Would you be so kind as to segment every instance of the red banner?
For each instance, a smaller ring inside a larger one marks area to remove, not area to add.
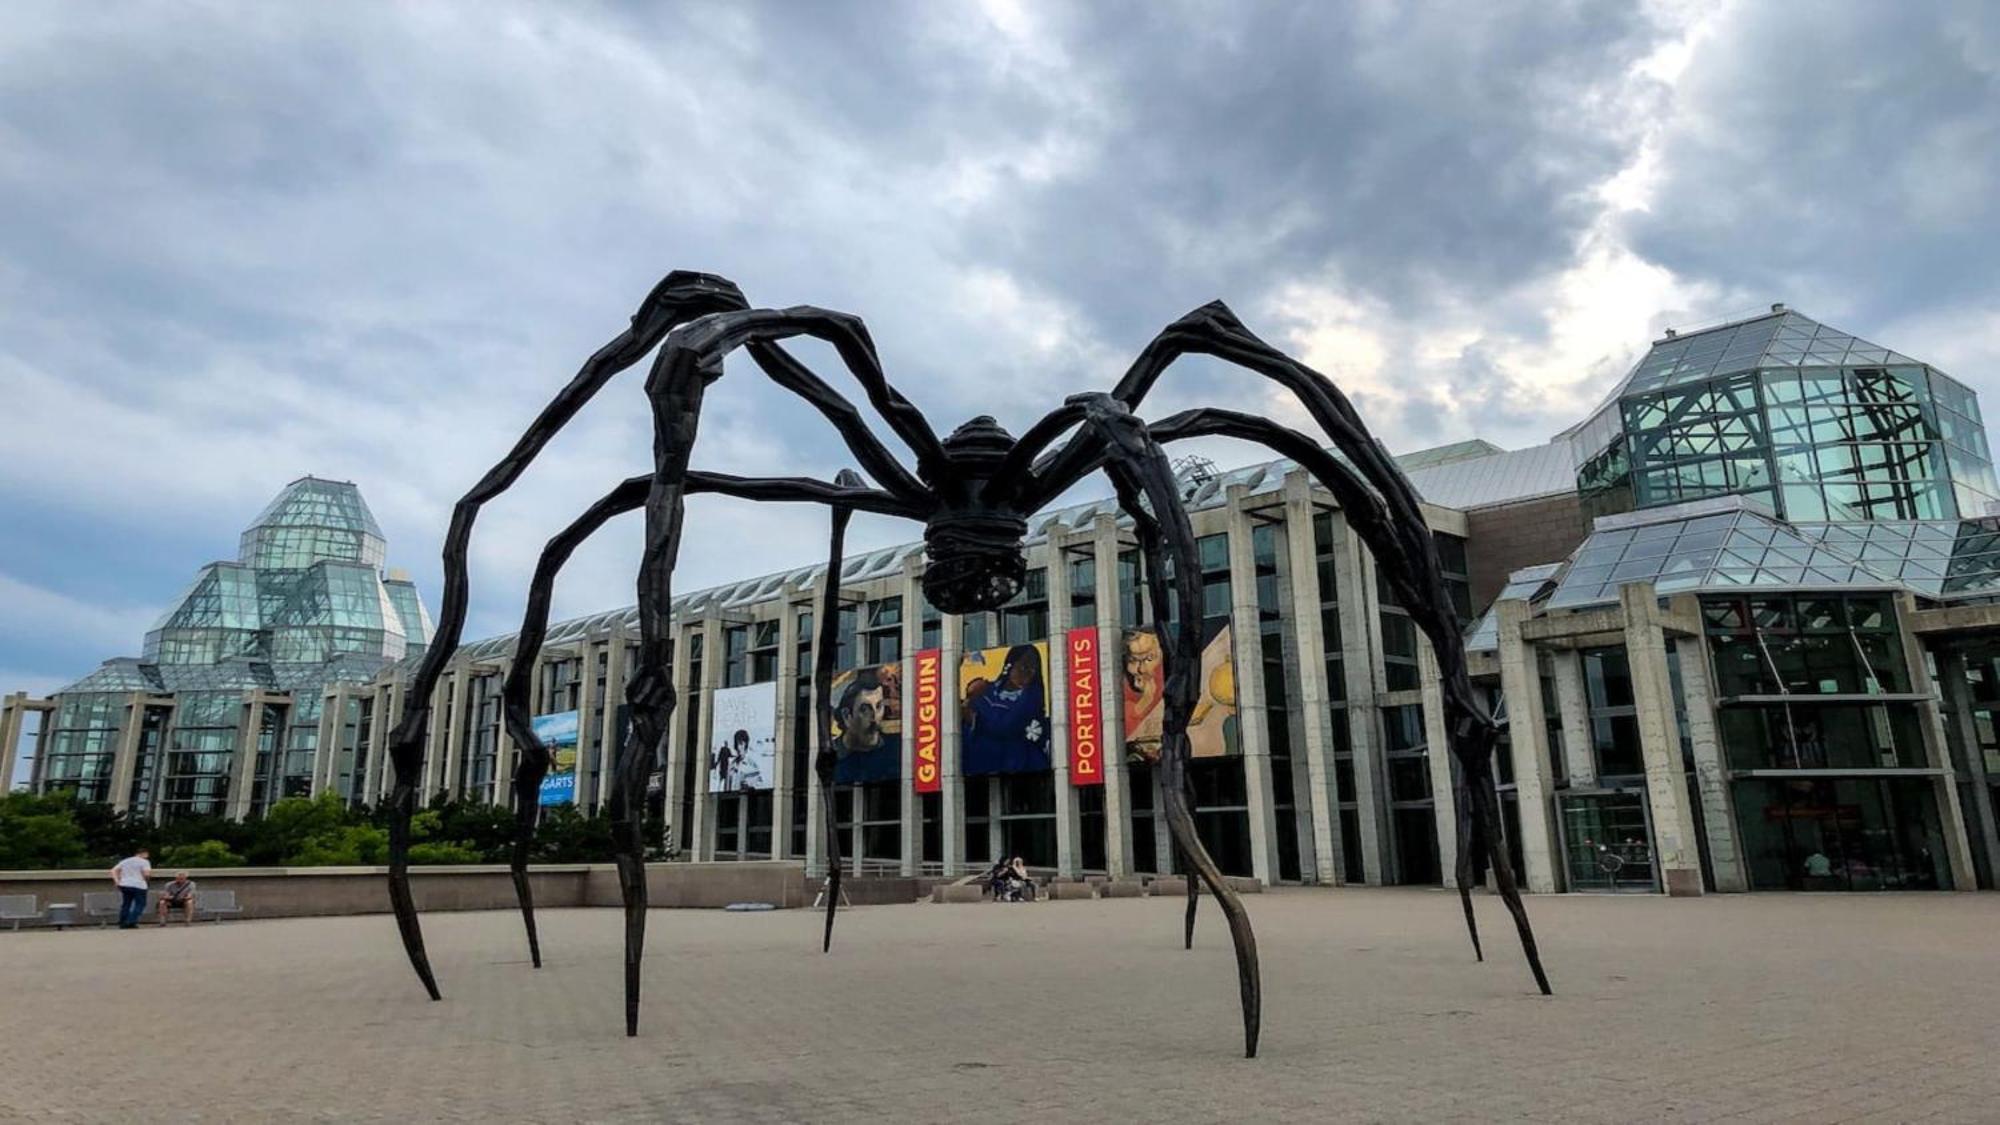
[[[1104,749],[1102,741],[1098,631],[1094,626],[1071,629],[1067,635],[1068,661],[1068,687],[1070,718],[1070,775],[1073,786],[1103,785],[1104,781]]]
[[[917,793],[941,792],[942,657],[939,649],[928,649],[915,652],[914,706],[912,710],[914,735],[914,788]]]

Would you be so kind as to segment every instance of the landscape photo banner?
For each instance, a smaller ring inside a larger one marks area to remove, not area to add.
[[[836,761],[835,784],[858,784],[896,779],[900,774],[903,709],[900,663],[886,663],[843,670],[834,676],[830,691],[831,724]]]
[[[1053,768],[1049,750],[1050,728],[1046,675],[1048,647],[1046,641],[991,648],[965,654],[959,672],[961,773],[965,776],[1045,771]]]
[[[941,792],[942,706],[942,655],[940,649],[926,649],[913,654],[915,668],[912,709],[914,769],[914,790],[919,793]]]
[[[1102,741],[1102,715],[1098,631],[1095,627],[1080,627],[1069,631],[1067,638],[1068,658],[1069,742],[1070,777],[1072,785],[1078,787],[1104,784],[1104,753]]]
[[[1122,717],[1127,761],[1153,762],[1159,759],[1164,723],[1164,666],[1159,636],[1154,627],[1128,628],[1123,632]],[[1191,758],[1223,757],[1240,752],[1230,625],[1223,621],[1206,629],[1198,667],[1196,699],[1188,730]]]
[[[551,755],[551,767],[539,786],[538,806],[577,803],[577,775],[579,736],[579,712],[572,710],[531,717],[532,732]]]
[[[769,682],[716,690],[712,698],[713,714],[711,739],[715,744],[709,751],[709,792],[722,793],[772,789],[775,777],[777,684]]]

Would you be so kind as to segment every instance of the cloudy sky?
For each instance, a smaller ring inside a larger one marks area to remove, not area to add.
[[[233,555],[238,531],[286,481],[307,473],[356,481],[433,607],[448,507],[670,268],[732,276],[759,305],[821,304],[864,316],[898,385],[945,429],[987,412],[1017,432],[1072,391],[1105,388],[1158,328],[1212,297],[1343,384],[1395,449],[1480,436],[1509,447],[1539,442],[1578,417],[1663,326],[1701,324],[1780,300],[1993,391],[1999,370],[2000,6],[1984,3],[1526,4],[965,3],[522,5],[99,5],[13,3],[0,27],[0,690],[48,691],[139,645],[143,631],[203,562]],[[647,418],[637,372],[616,383],[480,525],[470,637],[510,630],[540,541],[612,482],[647,465]],[[695,462],[720,471],[833,474],[846,460],[822,422],[739,364],[710,396]],[[705,500],[691,504],[682,589],[803,564],[824,549],[822,513]],[[629,605],[639,544],[634,520],[579,555],[557,596],[559,615]],[[1205,401],[1290,410],[1248,377],[1191,364],[1163,383],[1155,412]],[[910,528],[858,522],[858,546],[904,540]],[[846,387],[829,352],[797,351]],[[1256,457],[1238,446],[1206,451],[1226,465]]]

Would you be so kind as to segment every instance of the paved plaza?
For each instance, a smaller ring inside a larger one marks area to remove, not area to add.
[[[851,1121],[874,1120],[1465,1120],[1994,1121],[2000,1107],[2000,896],[1541,897],[1530,901],[1557,995],[1537,997],[1496,899],[1479,900],[1491,961],[1471,961],[1453,896],[1440,891],[1288,890],[1249,898],[1265,961],[1266,1026],[1262,1058],[1242,1060],[1232,956],[1211,905],[1192,953],[1180,950],[1177,901],[1115,900],[1013,906],[878,906],[843,913],[831,955],[819,955],[812,913],[655,912],[641,1038],[621,1035],[619,916],[611,910],[545,912],[546,968],[532,971],[509,913],[430,914],[425,927],[447,1000],[424,1001],[386,916],[247,922],[131,933],[109,930],[0,934],[0,1115],[51,1120]]]

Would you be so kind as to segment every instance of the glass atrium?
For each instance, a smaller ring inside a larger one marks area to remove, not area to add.
[[[381,572],[387,543],[355,484],[304,477],[287,485],[240,538],[238,560],[209,563],[146,635],[141,658],[116,658],[60,692],[42,769],[42,786],[74,786],[82,796],[162,817],[259,811],[277,798],[311,791],[325,697],[337,684],[366,685],[389,663],[421,653],[432,635],[432,621],[408,578]],[[144,713],[130,782],[113,777],[118,738],[133,699]],[[238,749],[253,696],[258,726],[254,751]]]

